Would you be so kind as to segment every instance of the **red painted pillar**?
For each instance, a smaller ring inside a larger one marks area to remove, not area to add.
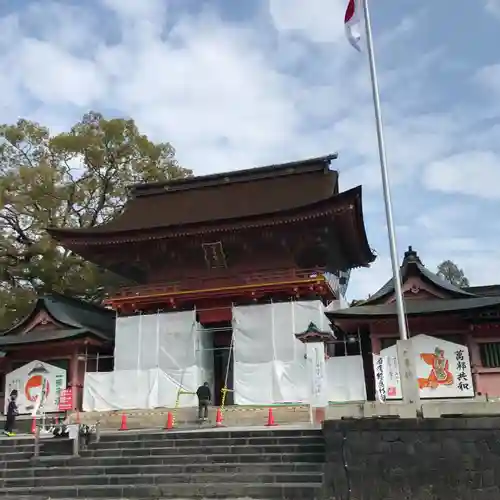
[[[73,410],[80,410],[79,399],[78,374],[78,362],[79,364],[78,355],[78,351],[76,348],[73,352],[70,362],[70,367],[69,365],[70,371],[69,376],[70,380],[69,385],[72,390]]]

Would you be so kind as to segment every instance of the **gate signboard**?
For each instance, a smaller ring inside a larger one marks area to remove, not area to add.
[[[5,405],[4,412],[6,412],[9,400],[9,395],[15,388],[18,392],[18,397],[17,402],[19,414],[32,414],[37,409],[39,400],[39,411],[44,412],[55,412],[59,411],[59,399],[61,391],[66,388],[66,370],[44,362],[38,361],[33,361],[6,375],[5,390]]]

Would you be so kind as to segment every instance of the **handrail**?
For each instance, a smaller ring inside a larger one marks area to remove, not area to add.
[[[277,281],[288,281],[314,279],[324,281],[323,273],[324,269],[290,269],[284,269],[226,275],[187,277],[179,281],[154,283],[146,285],[139,285],[131,287],[125,287],[116,292],[108,299],[140,296],[144,294],[167,293],[185,291],[196,289],[200,290],[206,288],[230,286],[239,286],[270,283]]]

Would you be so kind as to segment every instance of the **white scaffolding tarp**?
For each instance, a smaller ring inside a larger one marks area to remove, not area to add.
[[[85,378],[83,407],[85,411],[103,411],[117,409],[171,407],[175,405],[179,390],[194,393],[199,385],[212,378],[213,366],[207,353],[210,340],[196,321],[195,311],[182,311],[184,312],[162,313],[118,318],[116,324],[115,349],[115,371],[108,373],[87,373]],[[179,406],[194,406],[196,402],[196,395],[184,395],[179,398]]]
[[[327,390],[328,401],[337,403],[359,401],[366,401],[366,388],[363,361],[362,355],[355,355],[351,356],[338,356],[330,358],[326,361],[325,365],[327,384]]]
[[[330,331],[330,325],[324,313],[324,307],[321,301],[295,301],[289,302],[250,306],[233,307],[234,363],[234,388],[235,404],[250,405],[292,402],[308,402],[311,398],[311,378],[307,363],[306,349],[304,344],[295,338],[295,334],[304,332],[312,321],[321,331]]]

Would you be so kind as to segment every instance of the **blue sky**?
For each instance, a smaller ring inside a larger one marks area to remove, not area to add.
[[[7,122],[22,117],[38,120],[56,131],[64,130],[89,109],[135,118],[142,130],[156,140],[169,140],[176,148],[179,161],[199,174],[295,160],[338,151],[341,189],[363,184],[365,217],[370,243],[379,256],[372,268],[354,271],[348,296],[361,299],[383,284],[391,276],[366,57],[355,52],[344,39],[343,16],[347,0],[257,0],[236,2],[228,0],[115,0],[12,2],[0,1],[0,64],[1,120]],[[500,0],[442,0],[438,2],[373,0],[371,4],[400,256],[411,244],[431,270],[443,259],[451,259],[464,269],[472,284],[500,283],[500,161],[500,55],[498,49],[500,26]]]

